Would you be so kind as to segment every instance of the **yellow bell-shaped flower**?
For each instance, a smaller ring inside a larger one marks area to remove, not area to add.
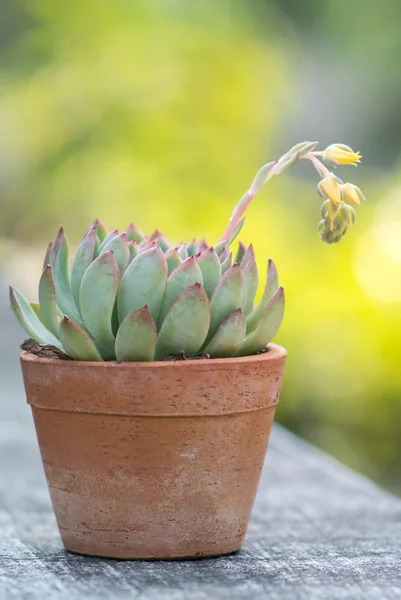
[[[359,152],[355,152],[349,147],[345,145],[341,144],[332,144],[327,147],[323,154],[323,161],[327,164],[332,166],[343,165],[352,165],[356,166],[360,162],[361,156]]]
[[[318,192],[322,197],[330,200],[335,206],[339,206],[343,203],[341,192],[340,185],[336,178],[332,176],[328,176],[321,180],[318,185]]]
[[[366,200],[364,196],[360,189],[356,186],[350,183],[346,183],[342,185],[341,184],[340,188],[342,195],[343,201],[359,206],[362,200]]]

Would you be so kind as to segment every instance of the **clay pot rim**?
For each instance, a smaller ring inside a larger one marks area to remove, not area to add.
[[[287,353],[285,348],[276,344],[270,343],[267,347],[267,352],[259,354],[241,357],[220,358],[210,359],[192,359],[172,361],[129,362],[103,361],[105,362],[88,361],[64,360],[40,357],[29,352],[23,351],[20,355],[21,360],[27,362],[38,362],[44,364],[52,364],[59,368],[83,368],[106,369],[121,369],[125,370],[134,369],[162,369],[173,368],[177,370],[196,367],[197,370],[208,370],[211,364],[228,367],[234,365],[275,360],[286,357]]]

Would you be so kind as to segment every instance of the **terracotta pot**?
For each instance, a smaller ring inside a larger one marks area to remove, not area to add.
[[[66,549],[83,554],[126,559],[155,559],[192,558],[228,554],[240,549],[245,535],[258,484],[281,386],[286,353],[282,347],[270,345],[269,351],[261,355],[241,358],[143,363],[97,363],[44,359],[25,352],[20,356],[28,404],[31,405],[47,481],[62,540]]]

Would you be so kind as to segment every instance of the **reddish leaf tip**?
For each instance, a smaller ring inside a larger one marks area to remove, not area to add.
[[[284,290],[283,286],[280,286],[276,292],[273,295],[269,301],[268,305],[269,304],[273,303],[271,302],[278,298],[284,298]]]
[[[206,256],[211,255],[215,253],[214,247],[212,246],[204,250],[201,254],[201,256]]]

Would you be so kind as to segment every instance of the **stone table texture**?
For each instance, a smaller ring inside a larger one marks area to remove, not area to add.
[[[279,427],[274,429],[258,495],[244,548],[238,554],[223,558],[194,561],[150,562],[128,562],[84,557],[67,553],[61,544],[44,477],[29,407],[26,405],[18,361],[18,344],[24,336],[8,311],[8,303],[3,282],[0,292],[0,600],[129,600],[321,600],[389,600],[401,598],[401,502],[369,482]]]

